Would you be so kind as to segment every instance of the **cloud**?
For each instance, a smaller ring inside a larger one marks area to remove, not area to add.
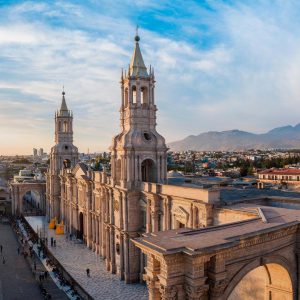
[[[51,2],[27,1],[0,7],[1,18],[0,23],[0,138],[10,144],[0,146],[0,153],[11,151],[30,152],[32,147],[43,147],[49,150],[53,142],[53,116],[60,103],[62,85],[66,90],[67,105],[74,111],[75,144],[83,151],[107,150],[112,138],[119,130],[120,87],[118,83],[122,66],[126,68],[132,55],[135,26],[140,23],[141,46],[145,62],[154,66],[156,77],[156,100],[158,107],[158,130],[170,141],[209,130],[222,130],[236,128],[261,132],[276,126],[299,122],[298,112],[300,70],[298,66],[300,62],[300,19],[298,13],[300,6],[297,2],[267,1],[232,1],[208,1],[200,4],[196,1],[164,1],[156,2],[146,1],[99,1],[76,2],[60,1]],[[17,141],[25,141],[16,148],[17,142],[6,139],[8,129]]]

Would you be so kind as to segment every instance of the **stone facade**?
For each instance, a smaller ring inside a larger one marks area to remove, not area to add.
[[[170,185],[166,184],[167,178],[166,154],[167,150],[164,138],[156,131],[155,79],[153,69],[147,69],[142,58],[138,35],[135,39],[135,49],[128,71],[122,72],[121,83],[120,133],[113,138],[111,148],[111,173],[94,171],[84,164],[78,161],[78,149],[73,145],[72,116],[66,105],[64,93],[61,108],[55,115],[55,146],[51,149],[50,166],[47,175],[47,216],[64,222],[67,232],[74,234],[85,242],[87,246],[105,259],[107,271],[115,274],[127,283],[131,283],[145,280],[148,287],[150,300],[203,299],[219,300],[224,299],[241,299],[236,294],[244,295],[247,285],[243,283],[243,278],[249,273],[248,277],[253,279],[253,272],[261,272],[257,278],[266,278],[264,285],[261,281],[258,290],[263,292],[265,299],[298,299],[299,241],[298,215],[296,210],[268,207],[250,202],[246,204],[222,207],[220,201],[220,192],[216,189],[204,189]],[[280,282],[280,278],[284,278],[284,282]]]
[[[113,138],[111,148],[111,173],[91,171],[84,163],[77,163],[77,148],[72,145],[72,116],[66,108],[64,96],[61,109],[56,115],[56,145],[51,149],[50,166],[47,176],[47,213],[49,217],[64,221],[67,231],[71,232],[84,240],[88,246],[105,259],[107,270],[118,275],[122,279],[129,283],[143,280],[144,269],[147,263],[145,257],[133,243],[133,239],[141,236],[145,233],[186,227],[197,228],[213,225],[213,206],[219,202],[219,191],[213,189],[205,190],[194,188],[171,186],[166,184],[167,174],[167,149],[164,138],[156,131],[155,79],[153,68],[150,67],[149,72],[145,66],[140,49],[138,36],[136,36],[133,56],[127,72],[122,72],[121,83],[120,133]],[[61,125],[67,122],[67,131],[61,131]]]

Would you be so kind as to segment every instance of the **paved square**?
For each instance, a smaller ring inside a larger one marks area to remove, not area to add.
[[[22,255],[17,255],[17,248],[21,246],[18,243],[14,233],[10,225],[5,225],[0,222],[0,243],[3,247],[2,255],[0,253],[0,300],[14,300],[33,299],[35,300],[44,299],[41,294],[36,281],[32,273],[29,265]],[[2,263],[3,256],[5,259],[5,264]]]
[[[118,276],[112,274],[106,271],[104,262],[101,257],[86,247],[86,245],[77,243],[66,239],[66,235],[55,235],[54,230],[49,229],[45,217],[35,216],[37,217],[26,217],[26,219],[34,230],[40,229],[45,230],[46,236],[48,236],[48,247],[54,256],[69,273],[94,299],[105,300],[121,299],[140,300],[144,300],[148,299],[148,292],[146,286],[141,284],[125,284],[125,282],[120,280]],[[49,246],[51,237],[56,238],[56,247]],[[90,269],[91,277],[87,277],[86,272],[87,267]]]

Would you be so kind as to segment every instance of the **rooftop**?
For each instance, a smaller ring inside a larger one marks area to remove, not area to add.
[[[266,174],[283,175],[300,175],[300,169],[284,168],[282,169],[270,169],[259,172],[259,174]]]
[[[136,239],[136,243],[142,246],[145,246],[159,253],[170,254],[178,252],[183,252],[191,255],[212,252],[224,248],[231,247],[237,244],[243,239],[248,237],[255,236],[259,233],[266,233],[277,230],[284,227],[299,223],[300,217],[300,210],[294,210],[275,207],[261,206],[253,204],[243,206],[239,206],[239,209],[246,209],[252,211],[254,210],[261,211],[262,215],[258,213],[258,217],[253,219],[244,221],[198,229],[180,229],[148,234],[141,238]]]

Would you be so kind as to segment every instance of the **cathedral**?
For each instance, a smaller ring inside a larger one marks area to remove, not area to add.
[[[88,247],[105,259],[107,271],[114,273],[127,283],[138,282],[144,280],[149,281],[144,271],[147,264],[146,256],[134,245],[134,240],[146,233],[162,231],[187,227],[192,228],[198,228],[213,225],[213,207],[220,199],[219,190],[170,185],[167,181],[167,147],[164,139],[156,130],[156,114],[157,110],[155,94],[155,78],[153,68],[146,68],[142,55],[139,43],[140,38],[137,34],[135,38],[134,52],[128,70],[121,75],[120,132],[114,137],[110,148],[111,154],[111,172],[94,171],[78,160],[78,149],[73,144],[73,114],[67,107],[65,95],[63,91],[61,107],[55,114],[55,144],[51,149],[49,169],[47,173],[46,196],[47,214],[48,220],[55,218],[59,221],[63,221],[67,232],[74,234],[85,242]]]

